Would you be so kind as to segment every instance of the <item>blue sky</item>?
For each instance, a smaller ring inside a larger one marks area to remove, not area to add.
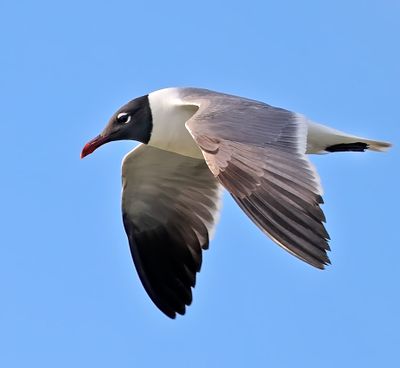
[[[0,3],[0,68],[2,195],[0,263],[0,366],[5,367],[278,367],[393,367],[399,365],[399,265],[399,143],[400,27],[400,6],[398,1],[251,1],[241,2],[204,0],[200,2],[67,1],[25,1]],[[319,171],[325,191],[325,211],[332,240],[331,267],[322,272],[305,265],[276,246],[247,219],[227,195],[214,241],[205,255],[192,305],[185,316],[172,321],[160,313],[145,294],[132,264],[120,214],[120,161],[134,142],[110,143],[82,162],[78,157],[83,144],[101,130],[111,114],[122,104],[139,95],[167,86],[199,86],[257,99],[299,112],[317,121],[360,135],[392,141],[396,146],[386,154],[339,154],[312,158]]]

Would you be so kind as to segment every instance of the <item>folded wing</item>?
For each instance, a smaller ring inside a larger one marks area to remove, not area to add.
[[[123,222],[129,241],[131,253],[140,278],[149,296],[159,309],[171,318],[175,318],[176,313],[185,314],[185,305],[190,305],[192,298],[191,288],[195,286],[196,273],[200,271],[202,260],[202,249],[208,248],[209,238],[217,218],[221,188],[204,161],[183,156],[148,146],[141,145],[126,156],[123,162],[122,173],[123,188],[122,197]]]

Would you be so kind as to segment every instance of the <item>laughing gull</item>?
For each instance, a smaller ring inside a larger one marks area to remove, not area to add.
[[[324,226],[325,218],[320,206],[323,202],[319,175],[305,154],[350,151],[362,152],[366,150],[385,151],[390,147],[390,143],[370,140],[347,134],[313,122],[301,115],[254,100],[197,88],[168,88],[153,92],[128,102],[113,115],[102,133],[85,145],[81,154],[83,158],[105,143],[118,140],[134,140],[142,143],[124,157],[122,165],[122,206],[123,222],[129,241],[131,253],[139,276],[147,293],[158,308],[170,318],[175,318],[177,313],[184,315],[186,306],[192,303],[192,292],[202,261],[202,250],[207,249],[219,215],[222,189],[226,189],[241,208],[261,230],[286,251],[315,267],[322,269],[330,263],[327,253],[329,236]]]

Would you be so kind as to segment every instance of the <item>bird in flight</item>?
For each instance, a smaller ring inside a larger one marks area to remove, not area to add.
[[[112,116],[104,130],[82,148],[81,159],[105,143],[118,140],[134,140],[142,143],[124,157],[122,165],[122,216],[134,263],[143,286],[155,305],[168,317],[175,318],[177,313],[183,315],[192,301],[192,292],[202,261],[202,251],[208,248],[219,214],[223,187],[229,192],[239,206],[260,229],[276,243],[291,254],[319,269],[330,263],[327,253],[329,236],[324,226],[325,217],[320,207],[322,191],[319,177],[307,154],[349,151],[386,151],[391,143],[371,140],[347,134],[313,122],[302,115],[254,100],[198,88],[166,88],[132,100],[122,107]]]

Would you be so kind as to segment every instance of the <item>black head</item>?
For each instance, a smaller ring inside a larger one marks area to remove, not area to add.
[[[105,143],[118,140],[135,140],[146,144],[149,142],[152,130],[152,116],[148,98],[148,95],[144,95],[129,102],[118,110],[111,118],[102,133],[86,144],[81,153],[81,158],[86,156]]]

